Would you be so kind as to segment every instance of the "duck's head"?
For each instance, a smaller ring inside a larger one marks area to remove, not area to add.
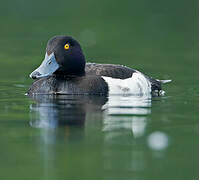
[[[85,73],[85,60],[80,44],[70,36],[55,36],[49,40],[47,44],[45,57],[41,65],[35,70],[30,74],[30,77],[34,79],[40,78],[52,75],[52,74],[56,74],[78,76],[83,76]]]

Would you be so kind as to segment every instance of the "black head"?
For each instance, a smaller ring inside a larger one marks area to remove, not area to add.
[[[81,76],[85,75],[85,58],[82,51],[80,44],[70,36],[55,36],[48,41],[46,49],[46,56],[39,68],[38,68],[30,74],[31,79],[32,78],[38,78],[48,76],[54,74]]]
[[[46,49],[47,54],[49,55],[54,52],[55,57],[57,62],[60,66],[58,70],[54,73],[60,73],[68,75],[84,75],[85,73],[85,60],[80,44],[70,36],[55,36],[48,41]]]

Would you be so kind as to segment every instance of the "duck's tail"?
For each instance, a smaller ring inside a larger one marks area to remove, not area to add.
[[[170,83],[172,80],[161,80],[157,79],[154,81],[155,80],[151,81],[152,85],[152,96],[155,97],[160,96],[164,96],[165,95],[165,91],[163,90],[162,89],[162,84]]]
[[[170,83],[172,80],[158,80],[157,78],[157,82],[158,81],[162,84]]]

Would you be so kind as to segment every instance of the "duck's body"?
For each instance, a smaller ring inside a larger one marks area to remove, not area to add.
[[[152,92],[154,94],[155,91],[158,96],[158,92],[161,91],[161,82],[145,75],[133,69],[120,65],[107,64],[87,63],[85,67],[85,72],[86,72],[84,76],[77,76],[57,75],[53,75],[36,80],[32,85],[28,92],[30,94],[94,94],[98,95],[119,94],[136,94]],[[140,78],[145,79],[143,83],[134,75],[139,75]],[[139,89],[137,91],[137,85]]]
[[[96,94],[100,95],[117,94],[148,94],[156,92],[157,96],[161,90],[161,81],[151,78],[143,74],[138,71],[125,66],[120,65],[106,64],[86,63],[79,43],[70,37],[64,36],[57,36],[48,41],[46,52],[46,56],[40,67],[31,73],[30,77],[37,80],[33,83],[28,92],[29,95],[38,94]]]

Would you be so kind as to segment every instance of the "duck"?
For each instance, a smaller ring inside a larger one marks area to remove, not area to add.
[[[40,66],[33,71],[29,76],[35,80],[30,87],[27,93],[28,95],[43,94],[53,94],[60,95],[58,94],[87,95],[99,95],[124,94],[143,95],[150,94],[158,96],[162,95],[164,92],[162,89],[162,84],[169,82],[171,80],[161,80],[155,79],[146,75],[139,71],[123,65],[107,64],[89,63],[86,62],[84,54],[81,47],[80,43],[71,36],[59,35],[51,38],[47,43],[45,57]]]

